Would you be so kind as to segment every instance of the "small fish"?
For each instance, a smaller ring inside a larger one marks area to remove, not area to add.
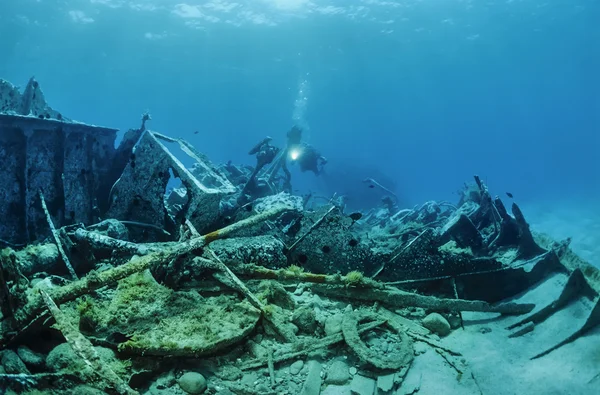
[[[375,188],[375,187],[372,183],[371,185],[370,183],[369,188]]]
[[[513,194],[509,192],[506,192],[506,194],[509,198],[513,198]]]
[[[361,219],[362,217],[362,213],[358,212],[357,212],[350,214],[349,217],[350,218],[354,221],[357,221]]]
[[[195,135],[199,134],[199,131],[195,131],[194,133]]]

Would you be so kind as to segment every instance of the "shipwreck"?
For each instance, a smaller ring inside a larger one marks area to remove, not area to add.
[[[396,394],[433,393],[436,381],[453,393],[493,393],[505,377],[490,374],[490,364],[503,365],[499,351],[485,361],[477,357],[476,344],[492,349],[520,349],[508,373],[517,381],[535,364],[550,364],[558,353],[564,364],[576,363],[574,356],[598,339],[600,277],[598,269],[583,261],[569,247],[569,240],[555,241],[532,230],[517,203],[507,207],[478,176],[464,187],[457,203],[430,201],[412,208],[398,208],[390,197],[368,212],[347,213],[341,198],[291,195],[291,176],[286,166],[288,147],[275,147],[267,136],[248,152],[257,158],[255,167],[213,163],[190,143],[149,129],[150,114],[142,114],[140,127],[128,131],[116,147],[117,130],[73,121],[48,105],[37,81],[31,79],[23,91],[0,79],[0,166],[2,170],[0,238],[0,390],[20,393],[127,394],[145,393],[236,394]],[[592,364],[579,370],[581,381],[567,383],[575,392],[588,390],[600,380],[600,369]],[[521,393],[543,393],[543,380],[522,386]]]

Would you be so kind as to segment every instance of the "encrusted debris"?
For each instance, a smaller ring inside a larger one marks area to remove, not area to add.
[[[517,203],[509,210],[478,176],[462,190],[459,203],[429,201],[411,208],[401,208],[394,193],[370,177],[365,182],[388,194],[380,206],[365,212],[346,212],[342,197],[295,196],[287,163],[295,147],[302,146],[300,128],[294,127],[287,134],[287,146],[279,147],[267,136],[248,152],[256,157],[256,166],[215,165],[188,142],[147,129],[152,117],[143,113],[140,127],[127,132],[119,147],[114,148],[116,130],[73,122],[47,105],[37,82],[32,79],[23,92],[0,79],[0,165],[7,171],[1,185],[0,266],[0,386],[18,392],[39,390],[50,394],[115,392],[128,394],[160,391],[231,394],[413,394],[428,382],[427,370],[412,371],[422,358],[437,358],[441,366],[482,393],[482,387],[464,358],[447,339],[467,329],[462,312],[525,316],[512,322],[504,336],[515,342],[523,335],[535,338],[544,322],[577,300],[589,309],[571,335],[557,344],[544,344],[536,359],[586,334],[600,323],[600,273],[575,256],[567,241],[556,242],[533,232]],[[512,300],[557,273],[568,278],[558,298],[544,307]],[[317,162],[303,167],[317,173],[327,160],[315,153]]]

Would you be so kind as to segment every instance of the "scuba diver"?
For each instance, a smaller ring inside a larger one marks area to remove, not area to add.
[[[327,159],[321,155],[319,151],[311,145],[307,143],[302,143],[301,140],[302,130],[297,126],[293,126],[292,128],[287,134],[288,141],[286,150],[289,158],[293,164],[297,162],[302,172],[311,171],[317,176],[321,174],[325,165],[327,164]]]
[[[257,164],[242,189],[236,204],[241,205],[255,198],[274,193],[277,189],[288,192],[292,191],[291,180],[292,176],[288,168],[288,159],[293,164],[297,162],[302,172],[311,171],[317,176],[323,173],[323,166],[327,163],[327,159],[321,155],[317,149],[306,143],[301,143],[302,131],[298,126],[293,126],[287,133],[287,143],[285,149],[280,149],[270,144],[272,138],[267,136],[251,149],[247,154],[256,156]],[[279,171],[283,171],[283,176],[278,176]],[[280,188],[274,186],[281,182]]]

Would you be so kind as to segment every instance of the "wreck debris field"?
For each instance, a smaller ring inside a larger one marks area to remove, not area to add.
[[[501,197],[477,175],[463,186],[457,202],[427,201],[410,208],[401,207],[391,195],[378,206],[361,212],[349,212],[341,195],[326,198],[292,193],[287,161],[290,148],[277,147],[266,137],[248,152],[256,158],[256,166],[214,163],[189,142],[151,129],[152,116],[143,113],[138,128],[129,130],[115,148],[117,130],[73,121],[47,104],[38,81],[32,78],[22,92],[8,81],[0,80],[0,166],[2,170],[0,240],[0,394],[275,394],[329,395],[422,394],[593,394],[600,387],[600,272],[571,249],[569,239],[557,240],[534,229],[516,200]],[[302,131],[292,128],[287,137],[293,142]],[[376,179],[368,179],[369,186],[386,189]]]

